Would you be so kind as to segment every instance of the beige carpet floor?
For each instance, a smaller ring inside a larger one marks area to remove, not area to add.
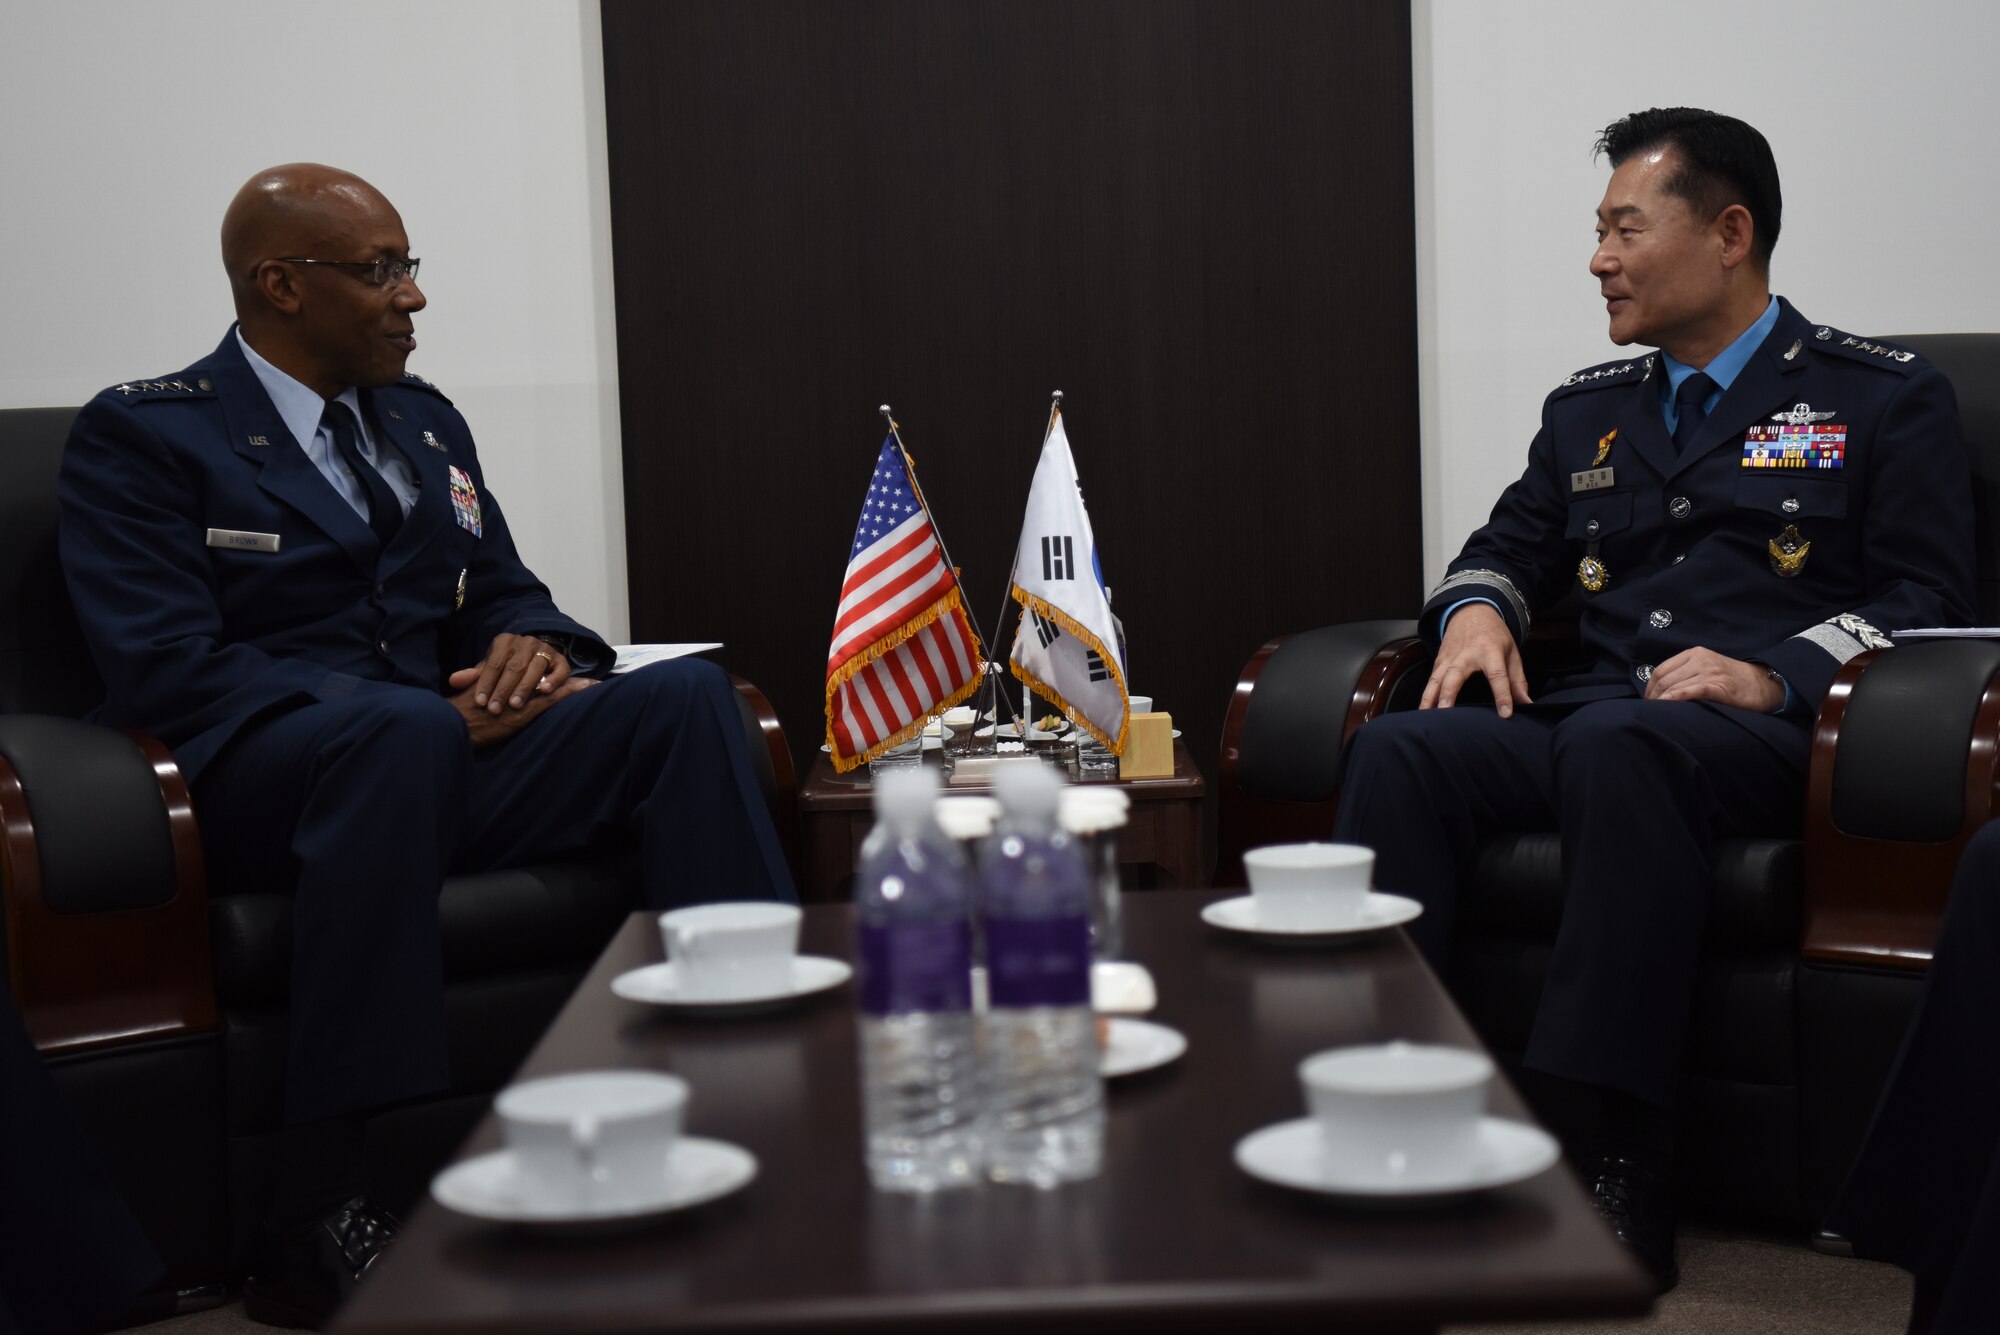
[[[1680,1231],[1681,1284],[1645,1318],[1630,1321],[1448,1326],[1443,1335],[1618,1335],[1623,1332],[1643,1332],[1647,1335],[1899,1335],[1905,1326],[1911,1289],[1908,1276],[1891,1266],[1819,1255],[1795,1238],[1716,1231],[1689,1227]],[[267,1335],[270,1329],[247,1320],[238,1301],[223,1307],[137,1328],[149,1335]]]
[[[1911,1294],[1910,1276],[1893,1266],[1816,1254],[1800,1238],[1683,1227],[1679,1234],[1680,1284],[1645,1317],[1633,1320],[1495,1324],[1445,1327],[1444,1335],[1616,1335],[1642,1331],[1649,1335],[1898,1335],[1905,1330]]]

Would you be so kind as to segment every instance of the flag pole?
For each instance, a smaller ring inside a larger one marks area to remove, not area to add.
[[[1053,430],[1059,416],[1064,396],[1063,391],[1056,389],[1052,393],[1048,423],[1045,427],[1044,442]],[[1001,619],[1003,625],[1008,604],[1012,599],[1012,589],[1018,568],[1019,546],[1017,541],[1016,551],[1010,569],[1007,586],[1003,591]],[[997,692],[1004,699],[1008,699],[1008,707],[1016,722],[1019,723],[1019,715],[1014,713],[1012,703],[1005,691]],[[1030,693],[1024,683],[1023,690],[1023,707],[1027,708],[1027,701]],[[1017,617],[1014,635],[1017,640],[1019,634]],[[997,661],[994,669],[998,673]]]
[[[885,403],[878,406],[878,411],[884,418],[902,456],[919,503],[930,517],[933,537],[937,541],[947,567],[952,569],[956,579],[959,570],[943,540],[941,529],[931,512],[916,475],[913,461],[900,435],[900,427],[893,415],[891,406]],[[991,682],[995,667],[992,652],[993,641],[985,637],[983,629],[971,615],[970,600],[961,596],[961,607],[985,647],[985,661],[982,666],[982,692]],[[975,707],[975,715],[983,711]]]
[[[958,576],[959,569],[942,537],[941,527],[937,524],[917,479],[913,461],[900,435],[899,425],[893,416],[890,404],[879,405],[878,411],[886,420],[892,437],[896,442],[917,495],[918,502],[931,520],[932,534],[938,544],[946,565]],[[992,642],[985,639],[983,629],[971,615],[969,600],[961,598],[961,608],[972,622],[973,629],[988,645]]]

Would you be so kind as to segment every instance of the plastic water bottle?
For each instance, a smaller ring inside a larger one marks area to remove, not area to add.
[[[995,775],[1003,815],[982,861],[980,909],[984,925],[990,1002],[984,1032],[988,1175],[996,1181],[1049,1185],[1096,1176],[1101,1167],[1105,1117],[1098,1037],[1090,999],[1092,881],[1073,839],[1056,824],[1060,782],[1046,766],[1023,764]]]
[[[973,1184],[981,1174],[979,1072],[970,975],[971,875],[961,850],[939,830],[933,815],[939,785],[934,771],[922,767],[887,772],[874,781],[877,824],[864,842],[855,890],[858,927],[859,992],[865,1157],[877,1189],[925,1192]]]

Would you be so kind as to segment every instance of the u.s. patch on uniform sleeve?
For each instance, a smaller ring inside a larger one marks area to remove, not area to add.
[[[483,536],[480,499],[468,474],[454,465],[449,467],[451,500],[455,519],[460,527],[472,533],[475,538]]]

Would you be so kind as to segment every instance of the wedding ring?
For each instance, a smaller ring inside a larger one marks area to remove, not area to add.
[[[532,657],[542,659],[547,665],[547,670],[552,672],[555,662],[551,655],[544,651],[537,651]]]

